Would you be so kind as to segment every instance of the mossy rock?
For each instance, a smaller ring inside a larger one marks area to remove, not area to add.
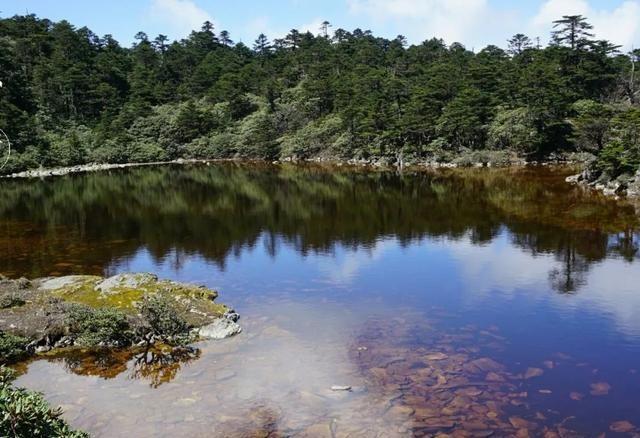
[[[161,297],[168,315],[176,321],[181,321],[187,336],[195,329],[209,325],[225,316],[230,310],[227,306],[214,302],[218,295],[216,291],[200,286],[159,279],[153,274],[121,274],[106,279],[99,276],[79,275],[31,280],[11,280],[0,277],[0,302],[8,303],[0,307],[0,331],[27,338],[29,342],[27,349],[32,352],[60,345],[65,347],[74,343],[96,339],[105,345],[120,345],[125,341],[136,343],[150,332],[150,321],[143,314],[145,298]],[[105,321],[105,326],[90,327],[82,333],[75,333],[70,325],[73,320],[70,316],[80,307],[93,311]],[[110,335],[102,342],[103,334],[118,313],[125,317],[129,335],[125,340],[119,339],[113,340]]]
[[[179,283],[167,280],[159,280],[154,274],[140,273],[133,274],[120,274],[106,279],[95,276],[72,276],[41,280],[37,287],[41,290],[68,303],[82,304],[95,309],[104,308],[111,308],[120,310],[131,315],[137,315],[139,311],[139,306],[145,296],[161,294],[166,298],[175,302],[177,312],[192,326],[200,326],[225,314],[230,309],[224,305],[213,302],[219,296],[216,291],[201,286]]]

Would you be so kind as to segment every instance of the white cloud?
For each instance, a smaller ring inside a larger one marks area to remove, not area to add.
[[[193,30],[200,29],[202,25],[205,21],[209,21],[215,24],[215,20],[204,10],[199,7],[191,0],[153,0],[149,12],[151,19],[160,23],[170,29],[172,33],[171,37],[177,38],[186,36]]]
[[[587,0],[547,0],[541,7],[535,17],[531,20],[530,28],[542,35],[547,35],[551,30],[551,23],[564,15],[584,15],[594,26],[594,32],[597,38],[607,39],[628,49],[635,43],[637,43],[640,35],[640,0],[629,0],[625,1],[615,8],[607,10],[594,8]]]
[[[541,0],[539,9],[531,15],[525,15],[521,5],[515,4],[510,6],[500,5],[492,0],[345,0],[350,13],[358,23],[363,23],[363,19],[369,19],[375,33],[402,33],[413,43],[418,43],[426,39],[434,37],[442,38],[448,43],[459,41],[471,48],[479,49],[489,44],[494,44],[504,47],[507,39],[516,33],[526,33],[533,37],[541,37],[543,41],[547,39],[551,31],[553,21],[566,14],[580,14],[586,16],[594,26],[597,37],[609,40],[626,48],[640,44],[640,0],[624,0],[616,5],[600,8],[593,6],[594,2],[590,0]],[[367,24],[357,24],[364,28]]]
[[[326,20],[320,18],[316,18],[311,21],[303,25],[298,28],[301,32],[310,32],[315,35],[319,35],[321,32],[322,23]],[[327,33],[331,34],[332,31],[330,27]]]
[[[485,26],[485,33],[490,8],[487,0],[347,0],[350,12],[355,15],[364,15],[369,17],[377,24],[394,24],[415,43],[433,37],[443,38],[450,43],[456,41],[471,43],[478,41],[478,33],[480,26]]]
[[[265,34],[271,42],[276,39],[283,38],[289,33],[291,29],[296,29],[301,32],[310,32],[315,35],[319,35],[322,23],[325,20],[320,18],[316,18],[304,24],[299,25],[283,26],[275,26],[271,19],[266,16],[259,16],[248,21],[245,25],[242,34],[248,38],[244,43],[250,46],[255,38],[261,33]],[[328,32],[331,33],[331,27]]]

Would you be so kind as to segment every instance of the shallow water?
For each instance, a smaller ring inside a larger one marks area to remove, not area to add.
[[[178,357],[157,354],[104,358],[62,358],[32,362],[17,384],[42,391],[52,403],[62,405],[71,424],[100,436],[427,436],[447,433],[453,436],[598,436],[629,436],[639,432],[640,418],[640,267],[636,208],[564,184],[571,169],[468,170],[396,173],[310,167],[221,164],[206,166],[136,169],[39,181],[3,182],[0,197],[0,271],[12,277],[148,271],[167,278],[204,284],[220,290],[221,301],[235,307],[242,315],[243,334],[228,341],[201,343]],[[351,385],[352,391],[331,391],[333,385]]]

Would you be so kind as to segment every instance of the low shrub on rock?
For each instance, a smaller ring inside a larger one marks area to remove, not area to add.
[[[163,337],[174,337],[184,335],[188,332],[189,327],[186,321],[176,312],[175,308],[165,296],[158,294],[145,296],[140,307],[140,311],[143,317],[149,325],[153,335]]]
[[[103,346],[124,346],[130,344],[132,336],[131,337],[130,325],[126,315],[119,310],[106,308],[102,309],[94,309],[84,306],[77,305],[72,308],[68,317],[68,322],[71,333],[75,338],[75,344],[88,347]]]
[[[11,384],[15,378],[15,372],[8,368],[0,367],[0,437],[42,437],[65,438],[84,438],[90,436],[86,433],[72,430],[61,417],[62,413],[61,409],[52,409],[41,394],[24,389],[15,387]]]

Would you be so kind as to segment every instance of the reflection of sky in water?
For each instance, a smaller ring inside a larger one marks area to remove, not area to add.
[[[637,242],[607,232],[632,232],[638,224],[633,208],[566,186],[563,173],[542,169],[521,171],[517,178],[508,171],[400,175],[392,173],[329,173],[315,169],[276,167],[267,171],[232,165],[124,172],[117,177],[101,174],[55,180],[51,186],[38,183],[9,185],[0,205],[5,218],[0,267],[11,275],[32,277],[81,273],[152,272],[161,277],[203,284],[221,291],[220,301],[234,306],[242,315],[243,335],[228,341],[202,344],[203,356],[180,369],[174,380],[155,389],[125,372],[111,380],[70,375],[60,363],[35,362],[18,383],[43,391],[54,403],[63,405],[73,423],[105,435],[210,436],[230,418],[249,418],[257,408],[261,422],[275,416],[278,423],[295,429],[336,418],[339,431],[361,420],[385,428],[377,408],[388,402],[360,392],[344,397],[326,392],[332,384],[365,384],[352,354],[364,335],[385,338],[380,348],[392,355],[411,355],[430,342],[495,358],[516,374],[553,358],[574,357],[533,382],[518,381],[519,388],[530,386],[532,405],[542,384],[554,390],[536,408],[579,415],[586,426],[590,418],[601,418],[598,431],[608,430],[610,421],[626,418],[640,424],[640,377],[629,373],[640,364],[640,274]],[[590,399],[570,406],[569,391],[588,393],[590,383],[607,381],[614,389],[608,397]],[[459,333],[475,333],[473,339],[454,337]],[[419,364],[403,377],[415,377]],[[403,331],[395,336],[395,320]]]
[[[390,303],[409,304],[420,307],[437,306],[458,313],[474,314],[480,311],[500,320],[516,316],[522,321],[540,322],[541,314],[569,327],[578,324],[583,331],[592,326],[625,336],[630,343],[640,343],[640,294],[637,287],[640,282],[640,271],[636,264],[619,258],[609,258],[591,265],[580,288],[575,293],[561,294],[551,288],[550,274],[564,263],[552,254],[540,253],[535,255],[510,243],[509,232],[504,232],[488,244],[478,245],[466,239],[423,239],[404,246],[392,238],[378,240],[372,247],[355,248],[338,245],[329,253],[311,253],[302,255],[280,240],[275,257],[268,254],[263,245],[243,249],[227,260],[224,270],[198,256],[172,254],[162,260],[154,260],[147,251],[141,250],[132,258],[114,263],[108,271],[152,271],[163,277],[204,284],[219,289],[227,302],[234,303],[235,298],[254,294],[287,293],[289,298],[320,294],[356,303],[374,297]]]
[[[304,427],[324,418],[362,430],[371,426],[387,402],[364,392],[342,397],[327,389],[336,384],[366,385],[349,355],[370,316],[411,318],[412,314],[432,319],[447,331],[474,324],[481,328],[497,326],[505,340],[491,356],[515,369],[538,364],[562,352],[588,365],[577,371],[565,368],[549,375],[544,384],[559,395],[539,401],[541,408],[564,410],[568,392],[577,389],[585,391],[592,379],[607,381],[617,390],[605,400],[595,399],[580,405],[581,421],[598,417],[603,410],[614,409],[616,415],[633,419],[638,413],[631,401],[640,390],[640,382],[628,378],[630,369],[637,366],[640,348],[639,297],[635,286],[640,279],[636,264],[612,257],[590,267],[578,292],[563,295],[552,288],[550,274],[564,263],[553,254],[533,255],[512,242],[506,230],[490,242],[478,246],[468,239],[420,239],[404,245],[389,237],[363,249],[336,245],[331,252],[302,254],[280,239],[274,256],[263,243],[240,249],[221,266],[196,255],[173,253],[157,261],[144,249],[132,257],[114,262],[107,271],[152,271],[163,277],[204,284],[221,290],[221,301],[234,305],[243,315],[244,334],[227,342],[202,344],[203,356],[180,370],[175,380],[152,390],[147,381],[131,380],[126,373],[111,381],[72,377],[59,366],[37,361],[18,383],[45,391],[50,400],[63,405],[74,424],[108,436],[131,432],[161,436],[179,435],[202,436],[238,426],[236,422],[257,412],[289,427]],[[387,436],[395,436],[394,420],[386,419],[372,430],[387,430]],[[418,342],[434,335],[427,331],[416,334]]]

